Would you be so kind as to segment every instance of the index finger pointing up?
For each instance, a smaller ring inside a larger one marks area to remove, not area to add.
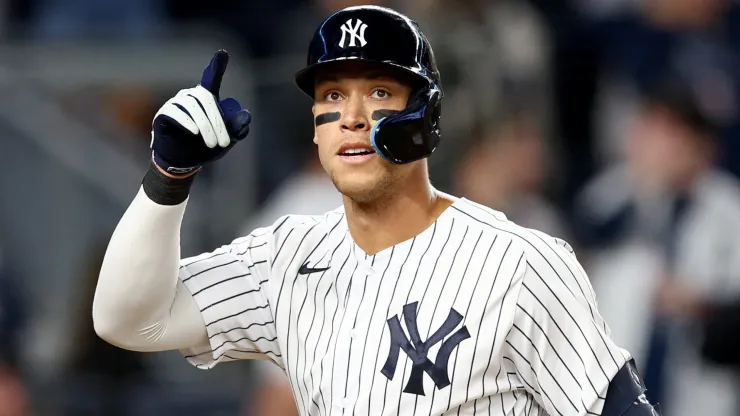
[[[204,70],[200,84],[203,87],[209,91],[218,99],[222,80],[228,64],[229,58],[228,52],[224,50],[219,50],[214,55],[208,66]]]

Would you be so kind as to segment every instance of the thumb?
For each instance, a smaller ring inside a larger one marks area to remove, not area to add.
[[[240,140],[246,137],[249,131],[249,126],[251,122],[251,115],[248,110],[242,108],[242,107],[238,101],[232,98],[228,98],[223,100],[219,103],[223,116],[226,128],[230,136],[239,140]]]
[[[229,55],[227,51],[223,50],[219,50],[214,55],[208,66],[204,70],[201,80],[200,85],[212,93],[217,99],[219,96],[219,92],[224,74],[226,70],[229,60]]]

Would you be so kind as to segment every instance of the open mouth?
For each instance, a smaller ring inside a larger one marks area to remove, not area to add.
[[[375,151],[371,149],[348,149],[339,153],[340,156],[349,157],[359,157],[371,155],[375,153]]]

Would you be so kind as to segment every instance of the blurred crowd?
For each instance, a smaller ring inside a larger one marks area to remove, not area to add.
[[[255,65],[249,97],[237,96],[255,115],[249,162],[230,161],[247,167],[255,179],[248,187],[227,184],[218,197],[224,205],[250,197],[249,209],[238,208],[236,219],[208,235],[199,221],[191,224],[189,251],[209,250],[286,214],[318,214],[341,205],[341,198],[323,173],[311,140],[310,104],[293,85],[291,75],[303,64],[306,45],[322,18],[344,6],[370,3],[394,7],[419,22],[435,49],[445,95],[442,116],[443,142],[430,160],[432,180],[438,188],[500,210],[514,221],[570,241],[592,281],[602,313],[618,344],[633,353],[649,388],[648,394],[669,416],[740,416],[740,116],[740,3],[735,0],[389,0],[362,2],[347,0],[104,0],[0,0],[0,39],[21,44],[145,44],[155,39],[178,39],[183,32],[208,37]],[[30,282],[52,282],[65,266],[44,260],[39,237],[17,225],[14,215],[45,215],[26,206],[53,206],[64,193],[12,195],[11,181],[32,189],[40,182],[24,170],[36,155],[10,146],[24,137],[0,111],[0,166],[15,166],[0,174],[0,249],[12,255],[0,256],[0,416],[192,414],[297,415],[283,372],[267,363],[236,363],[209,376],[185,367],[177,353],[142,355],[117,349],[96,338],[90,315],[93,290],[108,235],[126,206],[117,206],[76,251],[54,246],[78,265],[71,293],[58,307],[43,307],[52,296],[27,288]],[[133,157],[146,158],[152,115],[177,88],[131,87],[64,97],[70,117],[79,117],[110,146],[136,150]],[[11,70],[26,57],[0,55],[0,80],[5,66]],[[133,145],[110,140],[108,132],[121,130],[137,138]],[[41,263],[53,272],[43,276],[29,276],[27,263]],[[208,185],[221,182],[215,173],[202,179]]]

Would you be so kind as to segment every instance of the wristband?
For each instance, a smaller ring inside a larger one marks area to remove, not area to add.
[[[197,173],[184,178],[173,178],[163,174],[153,162],[150,162],[148,170],[142,182],[143,189],[146,195],[154,202],[160,205],[174,206],[179,204],[186,200],[188,196],[195,177]]]

